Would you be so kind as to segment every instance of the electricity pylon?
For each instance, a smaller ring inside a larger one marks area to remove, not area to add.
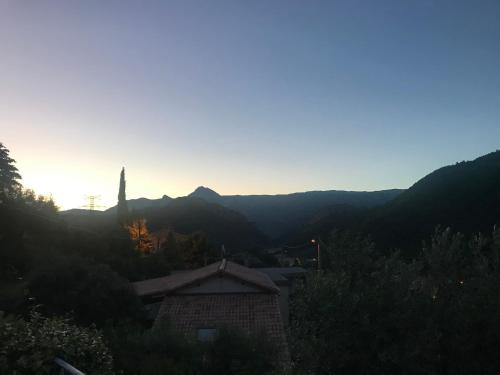
[[[83,206],[82,207],[82,208],[86,208],[90,211],[94,211],[97,208],[104,208],[106,207],[96,204],[96,202],[99,198],[100,200],[100,195],[89,195],[84,197],[86,198],[84,199],[88,199],[88,204]]]

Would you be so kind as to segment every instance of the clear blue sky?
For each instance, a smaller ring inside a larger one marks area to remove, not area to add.
[[[85,194],[101,194],[103,206],[115,203],[120,169],[126,166],[129,197],[181,196],[204,184],[224,194],[279,193],[320,189],[370,190],[408,187],[418,179],[441,165],[467,160],[500,148],[500,2],[496,0],[444,1],[409,0],[379,1],[275,1],[271,0],[227,1],[40,1],[0,0],[0,138],[17,160],[25,185],[45,194],[51,193],[63,208],[82,206]]]

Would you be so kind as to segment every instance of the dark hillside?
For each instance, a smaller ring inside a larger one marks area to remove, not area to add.
[[[313,191],[289,194],[269,195],[226,195],[222,196],[207,188],[201,187],[194,191],[191,195],[213,202],[217,203],[243,214],[263,232],[271,238],[276,239],[283,238],[294,232],[300,231],[301,228],[327,209],[331,211],[338,207],[347,205],[358,208],[368,208],[384,204],[399,195],[403,191],[397,189],[368,192],[342,191],[333,190],[329,191]]]
[[[157,208],[151,208],[144,211],[144,215],[148,222],[148,226],[152,232],[164,228],[172,228],[176,233],[188,234],[200,231],[205,233],[210,241],[216,246],[224,245],[229,249],[244,249],[262,245],[266,240],[265,236],[251,223],[241,214],[215,203],[209,203],[202,199],[191,197],[173,199],[168,206]]]
[[[363,231],[370,233],[380,246],[389,247],[415,247],[419,245],[421,239],[428,238],[436,226],[451,226],[454,230],[467,233],[480,231],[486,233],[490,233],[494,226],[500,222],[500,150],[471,161],[463,162],[441,168],[424,177],[395,199],[384,206],[373,210],[362,224]]]
[[[163,207],[169,204],[173,200],[165,194],[162,198],[156,199],[140,198],[127,200],[127,205],[130,210],[141,210],[152,207]],[[116,215],[117,206],[113,206],[105,211],[104,212],[108,214]]]

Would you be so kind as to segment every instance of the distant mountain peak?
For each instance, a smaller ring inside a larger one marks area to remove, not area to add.
[[[198,186],[189,196],[191,197],[195,197],[204,199],[208,201],[216,201],[220,199],[221,197],[218,193],[211,189],[207,187],[203,186]]]

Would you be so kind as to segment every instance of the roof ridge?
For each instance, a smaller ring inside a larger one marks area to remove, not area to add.
[[[134,283],[135,289],[142,295],[151,295],[155,293],[170,293],[193,284],[217,275],[221,276],[226,275],[249,283],[256,286],[279,294],[279,289],[269,276],[262,272],[255,269],[249,268],[227,260],[225,258],[220,261],[198,269],[192,270],[178,274],[173,274],[160,278],[145,280]]]
[[[254,268],[250,268],[231,261],[227,261],[227,269],[225,273],[231,276],[250,283],[261,288],[275,292],[279,293],[281,291],[268,275]],[[254,277],[251,275],[257,276],[257,279]]]

